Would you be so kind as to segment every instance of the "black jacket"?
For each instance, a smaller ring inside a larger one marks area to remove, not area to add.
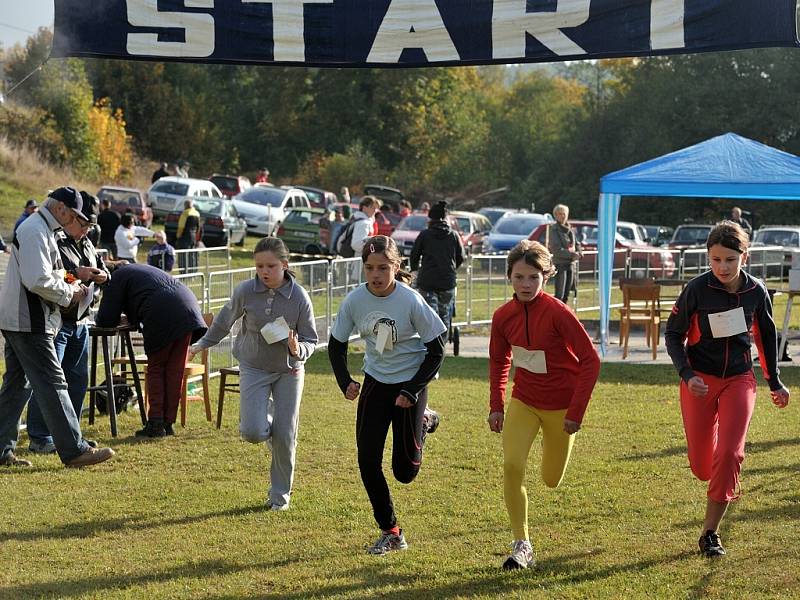
[[[413,272],[419,269],[417,281],[417,287],[422,290],[433,291],[443,291],[452,289],[456,287],[456,270],[463,263],[464,255],[463,247],[459,235],[451,229],[447,222],[439,220],[434,220],[429,224],[428,228],[420,233],[416,239],[410,257],[410,267]]]
[[[100,212],[97,218],[97,222],[101,230],[100,241],[104,243],[114,243],[116,230],[120,224],[120,215],[115,211],[109,208]]]
[[[62,231],[56,233],[56,241],[65,271],[77,279],[77,267],[96,267],[106,271],[108,278],[103,286],[107,285],[111,276],[103,261],[99,259],[94,246],[91,241],[84,237],[76,241]],[[78,315],[78,304],[76,303],[62,309],[62,317],[63,321],[75,322],[81,318],[85,317],[89,311],[88,307],[85,314]]]
[[[207,329],[196,298],[190,290],[171,276],[155,267],[142,264],[130,264],[116,269],[112,280],[105,288],[96,319],[97,327],[116,327],[123,312],[127,315],[129,323],[140,327],[144,340],[145,353],[150,354],[158,351],[185,334],[192,333],[192,344],[202,337]]]
[[[770,298],[763,282],[742,271],[743,280],[737,293],[728,292],[720,281],[710,271],[693,279],[687,284],[674,306],[666,326],[665,341],[668,352],[682,379],[687,381],[696,375],[695,371],[723,378],[745,373],[752,370],[751,339],[755,339],[758,346],[762,371],[772,391],[782,388],[777,365],[777,337]],[[743,308],[747,331],[733,336],[717,338],[713,337],[708,315],[732,310],[739,307]]]

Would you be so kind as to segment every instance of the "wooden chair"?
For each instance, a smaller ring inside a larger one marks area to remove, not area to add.
[[[206,418],[208,422],[212,421],[209,386],[209,376],[208,349],[204,349],[201,353],[199,362],[187,362],[184,368],[182,391],[180,402],[180,418],[181,426],[185,428],[188,397],[188,385],[197,381],[202,381],[203,397],[205,406]],[[204,313],[203,318],[207,326],[210,326],[213,321],[213,313]],[[145,360],[144,372],[146,377],[147,364]],[[140,364],[138,357],[137,358],[137,364]]]
[[[220,368],[220,385],[219,389],[216,427],[220,430],[221,425],[225,392],[228,391],[239,392],[240,388],[238,382],[228,382],[227,377],[239,377],[240,373],[240,369],[237,365],[236,367],[224,368]]]
[[[631,325],[635,323],[644,324],[647,344],[652,350],[652,358],[656,360],[660,333],[660,286],[652,279],[622,279],[619,284],[623,294],[623,305],[620,309],[620,342],[623,347],[623,359],[627,358],[629,338]]]

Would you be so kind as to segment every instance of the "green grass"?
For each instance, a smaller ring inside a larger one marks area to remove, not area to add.
[[[269,457],[265,448],[238,441],[236,395],[228,394],[222,431],[205,422],[200,403],[192,403],[188,426],[174,438],[140,443],[131,436],[138,423],[135,413],[120,417],[120,438],[111,441],[105,417],[84,432],[117,448],[115,461],[82,471],[63,469],[55,457],[35,457],[32,471],[0,470],[5,508],[0,536],[5,568],[0,571],[0,598],[355,598],[741,598],[800,597],[798,526],[800,522],[799,461],[796,407],[780,411],[770,404],[763,384],[750,432],[742,483],[743,499],[732,508],[721,530],[730,555],[715,562],[694,554],[705,500],[705,485],[692,477],[687,467],[674,372],[670,367],[605,364],[565,479],[559,490],[547,490],[538,479],[539,450],[532,451],[528,481],[531,533],[539,566],[526,572],[505,573],[498,568],[511,537],[502,498],[502,455],[499,437],[486,427],[488,385],[485,359],[448,358],[439,381],[431,385],[431,403],[443,414],[442,426],[428,441],[423,469],[415,482],[407,487],[390,480],[399,517],[410,544],[409,551],[381,558],[367,556],[362,549],[377,533],[358,474],[354,446],[355,407],[338,394],[322,351],[309,364],[302,410],[293,509],[286,513],[264,512]],[[800,373],[787,368],[786,379],[796,391]]]

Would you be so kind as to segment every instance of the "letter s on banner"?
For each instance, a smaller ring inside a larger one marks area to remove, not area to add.
[[[586,54],[585,50],[565,35],[560,29],[580,26],[589,20],[591,0],[560,0],[557,5],[557,10],[553,12],[527,12],[527,0],[494,0],[493,6],[492,29],[493,59],[525,57],[526,47],[526,33],[534,37],[555,54],[568,56]]]
[[[127,11],[129,24],[136,27],[184,29],[185,33],[185,42],[158,41],[158,33],[129,33],[127,40],[127,52],[132,55],[141,56],[154,56],[184,58],[198,58],[211,56],[215,49],[215,36],[214,19],[211,14],[191,12],[158,12],[158,0],[127,0]],[[190,8],[214,9],[214,0],[185,0],[185,7]]]

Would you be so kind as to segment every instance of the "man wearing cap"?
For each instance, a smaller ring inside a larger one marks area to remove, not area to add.
[[[17,443],[19,418],[32,392],[24,386],[27,377],[61,461],[68,467],[82,467],[109,460],[115,453],[109,448],[92,448],[82,437],[79,421],[71,402],[65,377],[55,349],[54,339],[62,324],[60,309],[76,305],[87,296],[87,288],[79,281],[68,283],[57,241],[59,231],[77,239],[91,226],[82,211],[83,199],[74,188],[62,187],[53,191],[35,216],[24,221],[15,234],[9,264],[0,294],[0,331],[5,339],[5,354],[6,370],[0,390],[0,466],[32,466],[29,461],[17,458],[14,452]]]
[[[89,381],[89,336],[87,320],[91,308],[87,305],[80,313],[77,303],[61,309],[62,325],[54,339],[55,349],[66,379],[69,396],[76,415],[79,421]],[[66,279],[87,284],[94,283],[96,291],[110,279],[110,273],[98,256],[91,240],[92,220],[96,218],[97,199],[86,191],[81,191],[83,214],[90,225],[88,229],[82,228],[69,236],[63,231],[55,232]],[[56,449],[35,394],[29,400],[26,421],[30,452],[41,454],[55,453]],[[96,447],[96,443],[88,440],[89,444]]]
[[[29,199],[25,204],[24,209],[14,226],[13,232],[16,232],[17,228],[33,213],[37,212],[38,208],[37,202],[33,199]]]

